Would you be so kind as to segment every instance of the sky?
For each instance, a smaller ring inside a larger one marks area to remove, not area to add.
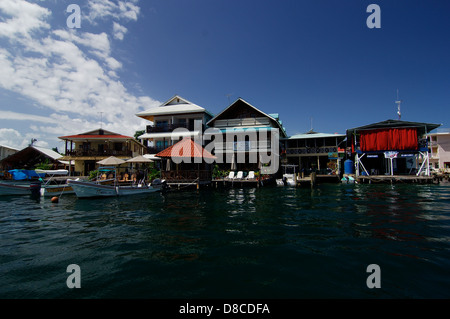
[[[22,149],[34,139],[39,146],[64,150],[64,142],[57,138],[102,128],[130,136],[150,123],[134,115],[164,102],[177,94],[217,115],[237,99],[242,98],[265,113],[278,113],[289,136],[311,130],[327,133],[345,133],[346,129],[397,118],[397,90],[401,101],[401,120],[442,124],[450,128],[450,0],[270,0],[45,0],[0,0],[0,144]],[[374,22],[369,4],[378,4],[380,28],[369,28],[367,20]],[[74,11],[67,9],[72,3],[80,7],[79,28],[72,26]]]

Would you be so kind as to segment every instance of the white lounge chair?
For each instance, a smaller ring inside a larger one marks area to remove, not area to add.
[[[228,174],[228,179],[234,179],[235,178],[235,174],[234,171],[230,171],[229,176]]]
[[[236,174],[236,179],[242,179],[243,177],[243,171],[238,171],[237,176]]]
[[[250,171],[248,176],[247,179],[255,179],[255,175],[254,171]]]

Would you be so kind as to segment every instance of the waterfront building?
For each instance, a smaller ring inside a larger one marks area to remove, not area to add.
[[[345,142],[346,135],[336,133],[332,134],[328,133],[320,133],[312,130],[306,133],[293,135],[287,138],[283,139],[284,145],[284,152],[282,152],[282,164],[297,165],[297,171],[306,176],[313,172],[323,175],[330,175],[332,174],[339,175],[343,166],[342,160],[345,154]]]
[[[426,134],[439,127],[441,124],[436,124],[395,120],[387,120],[380,122],[371,124],[350,129],[347,130],[347,140],[349,152],[354,160],[356,176],[392,175],[403,175],[430,176],[429,164],[430,160],[429,152]]]
[[[100,128],[95,130],[75,135],[64,136],[58,137],[65,142],[65,155],[61,160],[74,161],[74,175],[81,175],[86,176],[98,166],[97,162],[112,156],[122,159],[129,159],[144,154],[145,146],[141,143],[132,137],[105,130]]]
[[[438,128],[436,132],[430,133],[427,135],[430,147],[431,152],[430,157],[430,162],[432,167],[435,171],[444,172],[450,172],[450,128]]]
[[[246,174],[259,171],[261,175],[266,174],[274,174],[273,169],[278,169],[279,156],[281,148],[280,139],[288,137],[278,114],[268,114],[262,111],[241,98],[239,98],[209,121],[207,125],[223,135],[223,140],[215,143],[214,154],[218,159],[219,167],[225,170],[235,171],[237,173],[242,172],[244,179]],[[268,156],[276,158],[277,163],[269,163]],[[204,134],[206,139],[208,134]],[[271,144],[275,141],[276,145]]]
[[[155,154],[173,145],[184,137],[196,138],[202,134],[206,126],[206,123],[214,116],[204,108],[185,99],[176,95],[161,105],[136,114],[139,117],[152,122],[152,124],[147,125],[145,133],[138,138],[147,146],[147,154]],[[180,131],[181,128],[183,132],[178,132],[174,135],[174,130]]]
[[[1,145],[0,143],[0,161],[9,156],[13,154],[18,152],[19,150],[20,149],[13,148],[5,145]]]
[[[12,154],[0,161],[0,165],[2,170],[6,171],[12,169],[21,169],[34,170],[37,165],[44,163],[51,165],[53,169],[63,168],[65,164],[62,160],[62,155],[50,149],[40,147],[33,145],[31,145],[19,151]]]

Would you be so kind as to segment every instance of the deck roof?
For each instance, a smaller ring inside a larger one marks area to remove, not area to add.
[[[417,128],[419,135],[423,135],[428,133],[433,130],[441,126],[442,124],[427,123],[421,122],[412,122],[408,121],[396,120],[389,119],[389,120],[379,122],[371,124],[349,129],[347,130],[347,134],[353,134],[359,131],[366,130],[372,130],[390,128]]]

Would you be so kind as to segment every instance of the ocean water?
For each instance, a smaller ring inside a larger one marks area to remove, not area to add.
[[[50,199],[36,200],[26,196],[0,198],[0,298],[27,299],[89,298],[97,299],[116,298],[172,299],[221,298],[319,299],[338,298],[450,298],[450,188],[448,184],[432,185],[319,185],[316,189],[275,187],[189,190],[116,198],[79,200],[73,195],[63,195],[58,203],[51,203]],[[79,265],[81,289],[70,289],[67,285],[67,267],[72,264]],[[380,288],[369,288],[367,266],[378,264]]]

